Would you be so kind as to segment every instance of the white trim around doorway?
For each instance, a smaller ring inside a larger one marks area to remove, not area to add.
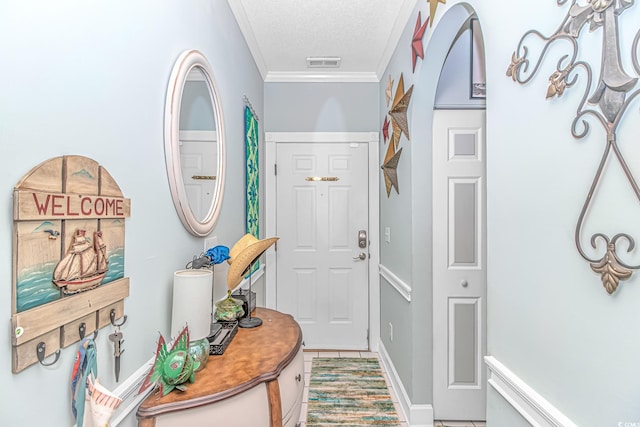
[[[379,132],[265,132],[265,227],[267,236],[276,235],[276,181],[275,177],[276,147],[277,143],[298,142],[302,143],[327,142],[343,143],[348,142],[368,144],[369,170],[369,237],[370,241],[369,250],[370,254],[369,265],[369,351],[378,352],[380,329],[380,281],[378,268],[379,262],[379,165]],[[265,263],[268,267],[265,272],[265,306],[270,308],[276,309],[276,251],[267,251]]]

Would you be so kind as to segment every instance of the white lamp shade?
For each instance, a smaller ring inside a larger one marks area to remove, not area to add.
[[[198,269],[187,269],[174,272],[173,293],[173,301],[171,325],[171,332],[172,338],[176,338],[185,325],[188,325],[190,341],[199,340],[205,338],[209,335],[212,316],[212,300],[213,272],[210,270]]]

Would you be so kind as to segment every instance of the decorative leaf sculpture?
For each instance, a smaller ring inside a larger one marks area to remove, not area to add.
[[[569,70],[564,70],[562,71],[555,71],[549,78],[550,83],[548,88],[546,97],[547,99],[557,95],[558,97],[562,96],[567,85],[566,78]]]
[[[518,75],[523,64],[526,64],[526,60],[524,56],[519,58],[514,51],[511,58],[511,62],[507,69],[506,74],[509,78],[510,76],[514,82],[518,82]]]
[[[601,280],[608,294],[612,294],[617,288],[620,280],[625,280],[632,276],[632,271],[621,265],[615,253],[615,244],[610,243],[606,253],[602,259],[599,262],[590,264],[593,271],[601,275]]]

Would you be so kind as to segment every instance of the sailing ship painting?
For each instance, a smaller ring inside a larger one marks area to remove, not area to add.
[[[63,285],[62,267],[65,258],[75,258],[79,261],[83,257],[69,256],[71,252],[76,252],[83,247],[89,247],[90,251],[85,252],[85,256],[95,254],[96,260],[106,254],[106,262],[108,268],[101,281],[101,286],[124,277],[124,221],[117,219],[101,220],[99,237],[94,237],[90,230],[97,225],[89,221],[78,221],[73,232],[68,234],[67,240],[72,243],[64,247],[68,250],[61,255],[60,245],[54,243],[59,239],[62,231],[60,221],[45,221],[34,226],[33,221],[18,225],[19,245],[20,253],[32,255],[20,257],[17,269],[16,286],[16,312],[22,312],[59,299],[64,295],[71,294],[90,289],[90,285],[85,288],[74,285]],[[94,264],[96,272],[100,270],[99,265],[104,262]],[[100,253],[98,256],[94,249],[96,243]],[[83,235],[77,230],[87,230]],[[71,278],[67,276],[67,281]]]
[[[63,290],[64,294],[71,294],[95,288],[101,284],[108,269],[108,260],[106,250],[106,245],[102,238],[102,233],[98,231],[93,232],[93,242],[86,235],[86,230],[78,229],[75,233],[72,241],[66,253],[59,262],[53,272],[53,283]]]

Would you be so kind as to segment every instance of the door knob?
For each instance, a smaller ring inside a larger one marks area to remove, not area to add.
[[[468,288],[468,281],[466,280],[462,280],[461,282],[461,286],[466,288],[467,286]]]
[[[365,260],[366,258],[366,254],[363,252],[362,252],[356,257],[351,258],[354,260]]]

